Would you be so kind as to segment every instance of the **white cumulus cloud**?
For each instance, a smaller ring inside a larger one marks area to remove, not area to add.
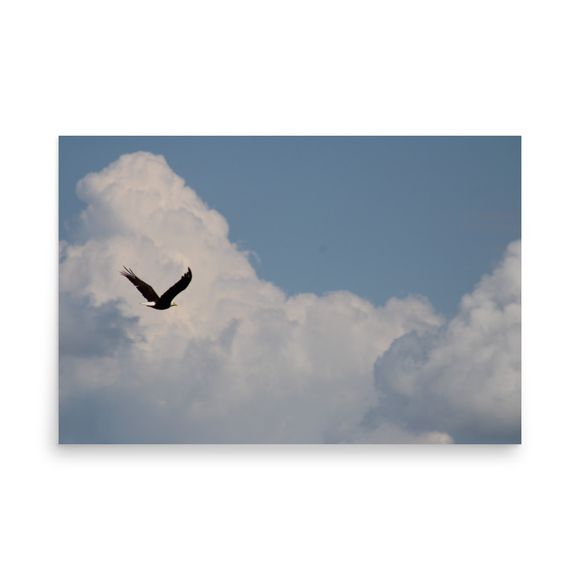
[[[380,403],[371,415],[380,423],[386,419],[412,432],[435,430],[451,434],[455,441],[472,442],[514,442],[520,440],[521,376],[521,278],[520,274],[521,246],[520,241],[509,244],[502,262],[491,275],[484,276],[474,291],[463,297],[457,316],[437,330],[422,335],[412,332],[399,339],[380,357],[375,366],[375,380],[380,393]]]
[[[519,360],[512,351],[519,343],[519,293],[514,293],[513,284],[519,283],[519,271],[486,277],[472,295],[465,297],[459,316],[447,325],[424,298],[391,299],[378,308],[350,292],[340,291],[321,296],[310,294],[289,295],[256,275],[247,253],[228,240],[228,223],[177,176],[162,157],[142,152],[126,155],[98,173],[87,175],[78,185],[78,194],[86,203],[73,241],[61,244],[60,275],[61,302],[60,425],[62,442],[350,442],[358,441],[447,442],[463,434],[464,425],[476,419],[484,437],[508,431],[519,416]],[[181,307],[161,312],[138,305],[143,299],[118,272],[125,264],[162,292],[190,266],[194,277],[189,288],[175,299]],[[402,391],[411,406],[423,407],[424,399],[453,400],[448,412],[463,416],[445,419],[443,410],[435,407],[433,420],[410,414],[398,396],[390,410],[389,393]],[[412,342],[411,351],[432,349],[425,371],[409,372],[393,352]],[[446,373],[454,379],[431,385],[429,377]],[[519,246],[511,246],[508,255],[519,262]],[[387,369],[393,356],[397,379]],[[510,393],[503,378],[512,371]]]

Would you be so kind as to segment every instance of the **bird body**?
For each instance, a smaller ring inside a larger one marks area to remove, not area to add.
[[[140,303],[156,310],[166,310],[173,306],[179,306],[173,300],[175,296],[187,288],[192,279],[191,269],[189,267],[186,273],[172,286],[164,293],[159,297],[154,289],[149,285],[136,276],[132,270],[124,266],[124,271],[119,272],[125,277],[134,285],[148,302]]]

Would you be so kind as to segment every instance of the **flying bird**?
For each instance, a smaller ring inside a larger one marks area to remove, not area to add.
[[[142,304],[157,310],[163,310],[168,309],[173,306],[179,306],[173,300],[175,296],[187,288],[192,279],[192,273],[189,267],[186,273],[178,281],[159,297],[153,288],[136,276],[132,270],[124,266],[124,271],[119,272],[124,276],[132,283],[148,302]]]

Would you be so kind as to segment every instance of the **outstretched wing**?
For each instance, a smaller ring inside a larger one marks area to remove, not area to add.
[[[167,301],[171,302],[175,296],[187,288],[190,283],[192,279],[192,273],[189,266],[187,272],[171,287],[161,296],[160,301],[163,302]]]
[[[159,300],[159,297],[152,287],[137,277],[132,270],[124,266],[124,271],[119,272],[128,279],[139,291],[147,300],[151,302],[155,302]]]

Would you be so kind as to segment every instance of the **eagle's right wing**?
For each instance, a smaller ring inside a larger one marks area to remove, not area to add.
[[[162,302],[166,301],[170,303],[176,295],[185,290],[190,283],[192,279],[192,273],[189,266],[187,272],[171,287],[160,297]]]

